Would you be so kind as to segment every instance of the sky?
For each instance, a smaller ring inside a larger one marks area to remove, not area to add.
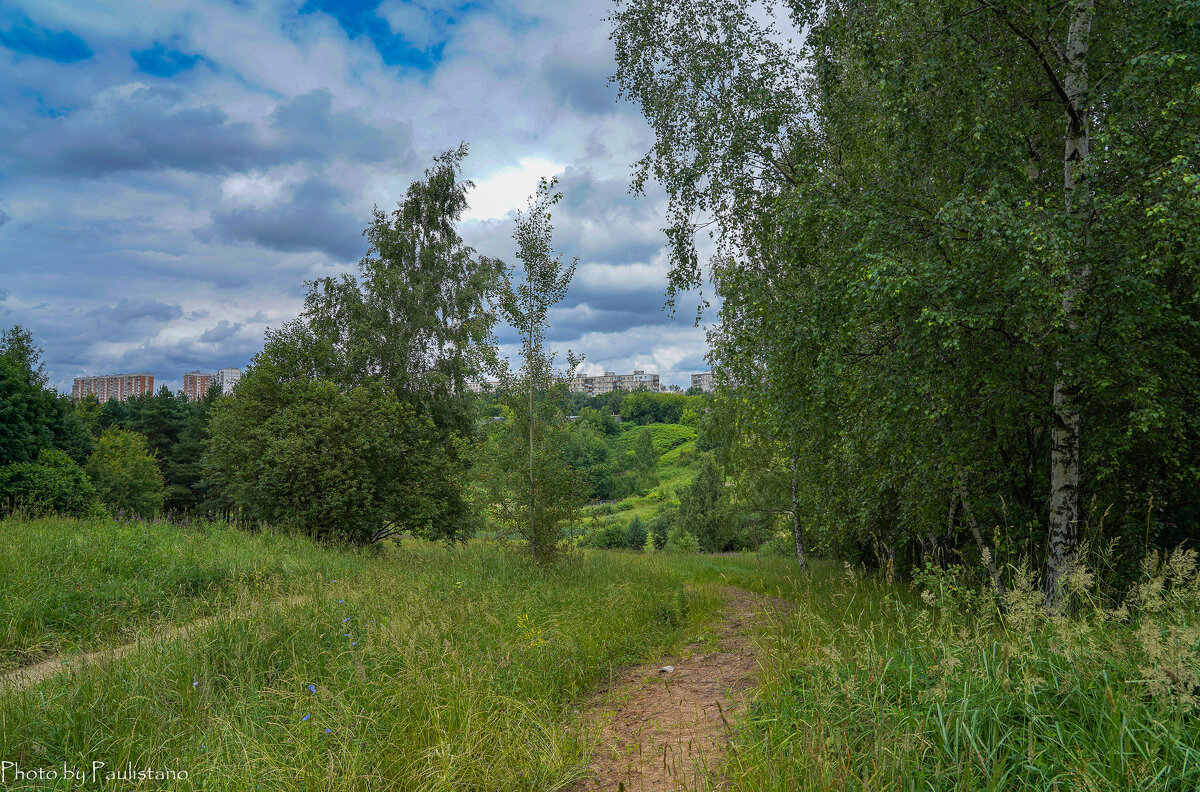
[[[144,370],[176,390],[184,372],[245,365],[262,346],[264,332],[297,316],[307,280],[351,271],[367,249],[362,235],[374,205],[390,210],[440,151],[468,142],[464,175],[476,184],[460,233],[480,252],[514,263],[513,213],[526,205],[540,178],[557,176],[564,200],[553,212],[556,248],[580,261],[570,292],[551,316],[550,346],[585,354],[584,373],[646,369],[686,388],[691,373],[705,369],[705,328],[694,323],[696,299],[681,298],[676,316],[663,311],[667,264],[663,233],[666,200],[656,188],[637,198],[629,192],[632,165],[654,142],[636,106],[617,100],[606,0],[366,0],[73,0],[0,1],[0,326],[25,325],[42,348],[51,384],[68,393],[74,376]],[[501,328],[502,351],[512,352],[516,334]]]

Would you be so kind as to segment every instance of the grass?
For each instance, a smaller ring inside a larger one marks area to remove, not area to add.
[[[455,550],[407,539],[337,582],[323,574],[303,601],[275,600],[255,614],[224,618],[189,637],[144,646],[130,656],[0,696],[0,757],[24,767],[86,766],[98,758],[110,767],[186,769],[190,779],[171,788],[325,790],[392,789],[553,790],[572,784],[586,764],[589,739],[577,730],[574,710],[621,665],[657,656],[702,628],[721,605],[716,586],[689,577],[670,557],[627,553],[576,553],[550,568],[533,567],[526,555],[505,545],[476,544]],[[260,598],[253,588],[242,588],[243,598]],[[83,535],[94,528],[80,524],[74,528]]]
[[[104,521],[84,522],[56,517],[30,521],[14,519],[0,521],[0,670],[27,664],[43,657],[126,642],[139,633],[217,613],[236,598],[239,587],[249,586],[265,592],[283,592],[321,572],[334,577],[362,567],[368,561],[361,554],[326,550],[306,540],[269,533],[253,534],[220,525],[199,524],[185,529],[153,523]]]
[[[910,588],[819,567],[812,581],[795,581],[783,592],[797,607],[778,627],[757,637],[763,676],[755,705],[739,731],[727,770],[733,790],[1192,790],[1200,788],[1200,718],[1193,695],[1199,667],[1195,567],[1184,582],[1148,585],[1138,612],[1083,604],[1071,619],[1044,613],[1037,588],[1019,578],[1009,596],[1009,616],[1001,621],[987,597],[975,593],[973,605],[960,581],[935,580],[923,603]]]
[[[27,768],[91,765],[186,770],[190,778],[169,788],[225,790],[550,790],[570,788],[586,766],[591,743],[576,712],[619,666],[657,657],[708,635],[726,584],[786,599],[795,607],[753,635],[762,673],[754,704],[736,728],[724,788],[740,790],[1192,790],[1200,787],[1200,582],[1195,555],[1181,554],[1150,568],[1125,605],[1116,608],[1083,569],[1072,580],[1075,613],[1069,618],[1041,611],[1035,584],[1017,575],[1001,620],[990,597],[967,584],[960,570],[925,577],[918,588],[818,562],[807,579],[787,559],[598,551],[571,553],[551,567],[537,567],[514,543],[479,543],[452,549],[406,539],[371,557],[328,550],[286,537],[229,536],[216,527],[189,540],[175,527],[102,525],[61,521],[5,525],[6,538],[55,531],[62,548],[102,536],[113,569],[133,570],[164,562],[163,547],[185,550],[179,542],[214,542],[201,555],[219,568],[241,570],[214,592],[258,608],[240,608],[184,639],[145,643],[128,656],[0,695],[0,758]],[[257,586],[243,574],[268,555],[280,562],[279,586]],[[94,610],[124,613],[128,602],[95,598]],[[76,579],[92,579],[106,566],[64,567]],[[281,597],[282,581],[307,597]],[[65,782],[36,788],[79,789]]]

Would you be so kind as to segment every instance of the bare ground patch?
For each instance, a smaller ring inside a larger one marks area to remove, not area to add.
[[[758,664],[747,632],[753,621],[787,606],[779,600],[731,588],[718,628],[717,652],[695,646],[677,656],[629,669],[595,700],[585,719],[600,725],[599,740],[588,778],[573,787],[572,792],[606,792],[623,788],[629,792],[653,792],[712,788],[720,785],[719,770],[726,756],[731,730],[748,703],[747,694],[753,683]]]

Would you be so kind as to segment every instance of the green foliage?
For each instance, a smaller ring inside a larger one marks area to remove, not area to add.
[[[461,539],[473,523],[464,503],[451,496],[461,488],[452,450],[446,449],[433,422],[379,384],[365,384],[346,391],[332,383],[283,378],[268,348],[240,380],[236,397],[223,400],[213,408],[210,442],[203,461],[209,477],[247,517],[315,538],[367,543],[404,531],[428,538]]]
[[[724,475],[710,454],[702,459],[695,478],[679,495],[680,504],[677,522],[678,529],[695,537],[706,552],[718,552],[726,549],[733,535],[725,509],[727,498]]]
[[[32,515],[56,514],[77,517],[101,512],[96,490],[83,470],[63,451],[47,448],[39,453],[36,462],[15,463],[0,468],[0,510],[7,513],[17,510]]]
[[[629,546],[629,533],[626,526],[620,523],[611,521],[596,525],[584,536],[581,546],[602,549],[621,549]]]
[[[676,525],[669,530],[664,547],[665,550],[686,553],[696,553],[700,551],[701,545],[699,541],[695,536],[680,525]]]
[[[392,524],[449,539],[464,538],[474,530],[475,518],[465,504],[466,451],[476,430],[475,400],[462,397],[466,386],[494,361],[495,304],[502,281],[502,262],[479,255],[463,242],[456,227],[466,208],[469,183],[460,179],[466,145],[438,156],[390,215],[377,208],[365,234],[371,244],[356,276],[326,277],[311,282],[300,318],[268,333],[266,348],[253,365],[261,382],[269,376],[281,383],[275,390],[264,382],[255,398],[257,406],[219,409],[222,432],[246,426],[241,416],[251,416],[287,430],[286,442],[259,436],[281,460],[303,460],[308,483],[296,479],[297,470],[277,469],[235,449],[236,437],[218,432],[217,415],[211,433],[220,450],[209,457],[213,482],[229,483],[228,496],[264,519],[301,526],[315,535],[338,535],[364,541],[390,532]],[[370,436],[306,440],[305,424],[362,429]],[[317,448],[328,445],[342,453],[362,454],[361,460],[321,454]],[[309,414],[318,404],[328,404],[337,416]],[[269,485],[282,485],[296,497],[275,497]],[[318,483],[355,486],[345,491],[318,489]],[[395,470],[367,468],[373,463],[395,463]],[[360,403],[368,413],[359,419],[349,413]],[[420,448],[426,459],[404,458]]]
[[[91,435],[83,418],[67,399],[46,387],[46,377],[41,359],[42,350],[35,345],[30,332],[19,325],[0,332],[0,465],[34,462],[43,449],[54,448],[64,451],[76,462],[83,463],[91,449]]]
[[[659,460],[659,454],[656,450],[649,430],[644,430],[638,433],[632,452],[632,469],[639,472],[647,473],[655,470]]]
[[[635,391],[623,397],[620,404],[620,414],[624,421],[642,425],[657,423],[678,424],[687,405],[697,400],[679,394],[655,393],[644,391]]]
[[[1194,59],[1200,36],[1195,4],[1161,0],[1134,4],[850,3],[785,2],[803,36],[785,35],[775,18],[742,0],[662,4],[622,0],[613,15],[618,83],[624,96],[639,104],[655,134],[654,147],[637,165],[636,189],[657,178],[670,196],[671,287],[675,295],[704,281],[693,233],[705,223],[721,230],[710,276],[723,305],[714,338],[714,364],[738,389],[738,435],[773,472],[761,480],[762,507],[798,513],[818,544],[865,558],[876,545],[912,565],[933,546],[979,556],[962,514],[946,518],[963,480],[985,543],[1052,555],[1048,524],[1096,535],[1099,519],[1063,520],[1065,505],[1050,513],[1051,495],[1098,504],[1106,536],[1120,535],[1131,564],[1146,545],[1170,546],[1195,536],[1200,520],[1193,495],[1200,480],[1200,407],[1192,384],[1200,377],[1199,214],[1200,79]],[[1077,409],[1083,438],[1078,459],[1066,466],[1073,445],[1064,418]],[[1067,466],[1081,474],[1078,488],[1052,486],[1052,460],[1061,485]],[[701,428],[700,449],[715,448],[717,436]],[[1055,553],[1067,552],[1074,539],[1060,532]],[[797,506],[791,506],[791,467],[796,467]],[[747,500],[759,481],[736,483]]]
[[[506,364],[496,366],[501,382],[498,397],[505,420],[495,425],[476,468],[485,509],[509,531],[528,540],[534,561],[551,559],[566,526],[576,520],[590,490],[595,490],[604,464],[597,443],[603,443],[597,434],[590,437],[574,433],[562,409],[567,402],[565,385],[554,375],[555,353],[544,346],[551,307],[564,299],[577,262],[565,266],[553,249],[553,227],[550,221],[550,209],[562,196],[552,192],[555,182],[543,180],[527,211],[518,214],[514,235],[525,277],[514,285],[511,275],[506,278],[499,304],[508,324],[517,329],[522,341],[520,374],[513,375]],[[567,350],[568,374],[582,361]],[[568,453],[580,467],[563,463]]]
[[[577,425],[589,427],[602,435],[615,435],[619,433],[619,428],[612,413],[606,410],[584,407],[577,412]]]
[[[635,516],[629,523],[626,528],[627,538],[625,546],[633,550],[639,550],[645,547],[649,535],[646,525],[639,517]]]
[[[610,451],[602,436],[593,428],[593,424],[585,424],[577,420],[565,434],[562,451],[564,463],[580,475],[587,490],[587,498],[591,500],[602,500],[610,497],[611,479],[613,468]]]
[[[164,498],[164,480],[144,436],[135,432],[110,427],[104,431],[98,439],[84,469],[95,488],[101,502],[114,514],[121,512],[150,518],[162,510]]]

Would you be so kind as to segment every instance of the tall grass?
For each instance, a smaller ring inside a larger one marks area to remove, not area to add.
[[[271,609],[218,622],[183,640],[147,646],[128,658],[88,668],[0,697],[0,755],[23,766],[75,767],[100,759],[110,768],[126,766],[187,770],[189,779],[170,788],[316,790],[549,790],[565,788],[582,773],[591,744],[575,711],[621,665],[662,654],[718,608],[716,587],[691,585],[670,558],[623,553],[577,554],[548,569],[533,566],[523,552],[482,544],[454,549],[408,541],[391,549],[348,580],[326,581],[305,601],[278,601]]]
[[[33,662],[45,656],[128,641],[141,632],[215,613],[233,601],[239,587],[248,586],[266,593],[288,591],[320,573],[330,577],[344,576],[367,563],[362,554],[325,549],[305,540],[268,533],[254,535],[219,524],[168,525],[152,522],[84,521],[61,518],[33,520],[9,519],[0,521],[0,670]]]
[[[760,696],[740,732],[728,769],[733,788],[747,790],[872,789],[907,790],[1192,790],[1200,788],[1200,722],[1195,697],[1200,660],[1200,583],[1194,554],[1179,554],[1160,564],[1155,560],[1124,604],[1114,608],[1098,595],[1095,578],[1079,567],[1070,584],[1077,609],[1070,617],[1045,612],[1033,577],[1020,574],[1006,599],[1008,617],[1000,618],[994,597],[984,589],[973,590],[952,575],[928,575],[921,593],[823,569],[811,583],[798,582],[792,594],[797,607],[782,625],[757,637],[764,666]]]

